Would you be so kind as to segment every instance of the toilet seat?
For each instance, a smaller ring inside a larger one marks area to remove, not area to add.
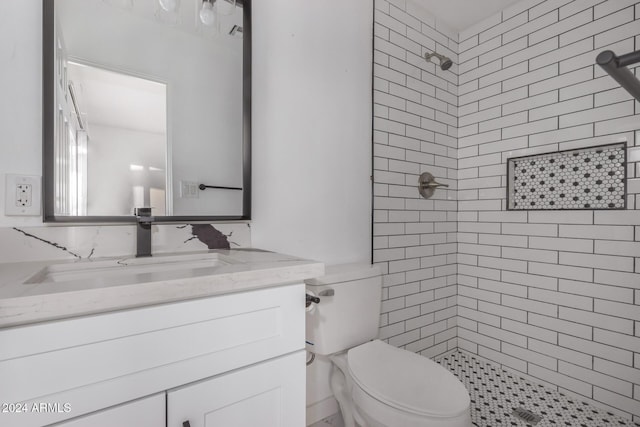
[[[454,375],[441,366],[427,358],[411,352],[394,347],[379,340],[375,340],[349,350],[347,357],[349,371],[354,382],[365,392],[381,402],[402,411],[425,417],[444,418],[455,417],[468,411],[470,399],[465,387]]]

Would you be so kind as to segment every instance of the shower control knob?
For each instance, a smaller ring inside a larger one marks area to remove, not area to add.
[[[449,185],[447,184],[438,183],[435,178],[430,172],[425,172],[420,175],[418,184],[418,188],[420,195],[426,199],[430,198],[434,193],[436,188],[441,187],[449,187]]]

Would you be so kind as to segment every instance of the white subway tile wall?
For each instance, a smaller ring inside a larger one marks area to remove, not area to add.
[[[384,282],[380,337],[395,345],[432,357],[457,347],[456,311],[457,213],[456,193],[458,152],[458,91],[457,64],[457,36],[437,22],[428,12],[410,0],[375,0],[374,50],[374,244],[373,260],[384,269]],[[432,199],[426,200],[419,196],[417,187],[419,174],[429,171],[439,182],[450,185],[448,189],[438,189]],[[442,71],[436,64],[424,61],[423,54],[434,50],[451,58],[455,64],[447,71]],[[479,96],[477,86],[467,89]],[[477,200],[477,192],[468,196]],[[492,161],[500,161],[499,155]]]
[[[640,0],[524,0],[457,35],[438,31],[438,21],[411,0],[376,0],[374,46],[374,260],[385,270],[381,337],[391,343],[432,357],[458,347],[566,393],[572,394],[640,422],[640,153],[640,105],[595,63],[596,55],[609,48],[619,55],[640,49]],[[506,158],[625,141],[629,163],[626,211],[506,211]],[[420,199],[415,187],[419,172],[429,171],[450,187],[428,200]],[[445,72],[418,56],[434,49],[451,57],[455,66]]]
[[[599,51],[612,48],[618,55],[640,49],[636,36],[640,33],[640,18],[636,1],[549,1],[519,2],[519,14],[510,17],[506,14],[479,32],[467,31],[460,40],[460,82],[476,88],[459,97],[460,124],[478,123],[477,132],[467,132],[458,144],[472,154],[458,161],[458,188],[473,188],[482,167],[496,166],[486,178],[494,178],[496,191],[490,199],[469,196],[459,203],[459,231],[465,231],[465,242],[458,243],[458,296],[464,296],[464,310],[458,309],[458,347],[565,391],[640,420],[640,393],[638,323],[640,312],[634,290],[640,288],[640,279],[637,225],[640,218],[638,203],[636,141],[634,132],[640,128],[640,106],[594,63]],[[612,212],[598,211],[530,211],[516,217],[505,211],[506,158],[510,157],[625,141],[628,154],[628,210]],[[490,96],[477,96],[488,76],[501,88]],[[485,76],[480,69],[487,57],[499,64]],[[511,53],[500,50],[519,40],[523,47]],[[497,230],[477,226],[478,221],[499,222]],[[495,212],[485,210],[489,202],[501,203]],[[483,42],[485,33],[501,42]],[[525,22],[514,30],[513,19]],[[487,153],[500,154],[494,163]],[[509,72],[519,66],[520,73]]]

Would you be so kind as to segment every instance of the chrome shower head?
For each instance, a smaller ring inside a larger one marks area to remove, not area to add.
[[[443,58],[445,59],[441,61],[440,66],[443,71],[447,70],[451,67],[453,63],[452,63],[451,59],[447,58]]]
[[[443,55],[442,55],[435,52],[431,53],[427,53],[424,55],[425,59],[425,60],[433,62],[430,58],[434,57],[438,58],[440,63],[440,68],[444,71],[448,70],[452,65],[453,63],[450,58],[447,57]]]

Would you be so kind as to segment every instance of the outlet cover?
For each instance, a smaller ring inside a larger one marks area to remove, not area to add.
[[[5,174],[5,215],[10,216],[39,216],[41,213],[41,176],[27,175]]]
[[[199,198],[199,190],[197,182],[189,181],[180,181],[180,198]]]

